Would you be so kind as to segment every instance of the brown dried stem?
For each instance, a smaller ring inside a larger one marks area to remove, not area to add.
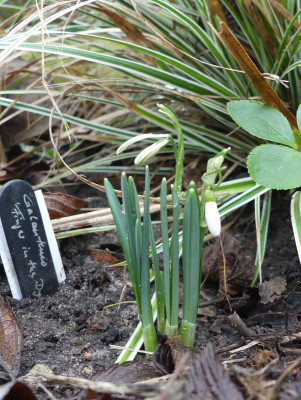
[[[294,116],[285,105],[260,72],[249,56],[224,22],[220,22],[220,26],[223,31],[217,32],[212,25],[212,28],[217,36],[226,48],[232,55],[241,67],[246,73],[250,79],[264,103],[279,110],[287,119],[293,129],[298,129],[296,118]]]

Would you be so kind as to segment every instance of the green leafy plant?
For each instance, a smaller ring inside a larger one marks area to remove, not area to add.
[[[281,112],[260,102],[244,100],[228,102],[228,109],[230,114],[234,121],[252,135],[257,137],[274,143],[263,144],[254,148],[250,153],[247,160],[248,171],[253,179],[259,184],[274,189],[291,189],[301,186],[301,174],[297,172],[301,170],[301,133],[296,129],[292,129],[287,119],[283,116]],[[301,106],[299,106],[297,113],[297,119],[300,131],[301,129]]]
[[[226,20],[248,54],[280,97],[296,111],[300,98],[301,88],[299,84],[301,75],[300,19],[301,13],[299,2],[286,1],[274,8],[274,2],[259,0],[246,7],[243,1],[218,0],[223,12],[216,14],[213,1],[205,0],[188,1],[184,0],[163,1],[159,0],[118,0],[97,2],[90,0],[82,2],[60,4],[54,0],[49,0],[45,6],[38,10],[35,0],[29,0],[14,8],[5,2],[0,4],[1,13],[9,18],[2,25],[0,63],[14,60],[21,52],[28,65],[4,76],[0,104],[4,109],[1,124],[20,113],[27,113],[30,127],[43,116],[50,117],[55,125],[64,118],[77,140],[77,146],[64,157],[74,172],[87,175],[91,172],[99,174],[119,173],[124,167],[124,160],[138,155],[139,151],[115,155],[101,154],[92,160],[88,157],[80,161],[73,153],[87,146],[97,145],[101,142],[109,142],[113,150],[127,139],[142,136],[137,132],[154,132],[158,135],[174,131],[174,125],[167,115],[159,112],[154,105],[160,102],[170,106],[179,117],[185,143],[186,153],[210,156],[229,146],[234,149],[227,158],[245,168],[244,156],[260,143],[260,139],[240,130],[233,131],[233,124],[226,110],[226,103],[233,98],[258,97],[258,93],[243,71],[235,72],[241,68],[213,32],[212,25],[218,30],[220,20]],[[255,201],[256,229],[258,247],[256,264],[259,272],[264,255],[268,226],[271,191],[245,175],[222,183],[215,191],[220,217],[250,202]],[[56,233],[59,238],[107,229],[116,229],[112,222],[107,226],[98,226]],[[61,168],[52,172],[40,185],[45,187],[73,173],[69,170]],[[68,132],[63,129],[56,137],[62,152],[68,145]],[[169,168],[161,167],[153,171],[162,175],[172,173]],[[61,112],[52,111],[54,101],[46,102],[50,94]],[[142,168],[126,170],[129,174],[142,173]],[[169,139],[165,152],[171,153],[173,145]],[[151,136],[145,140],[151,145],[158,139]],[[166,146],[166,137],[160,137],[163,141],[154,148]],[[40,79],[36,79],[37,72],[44,78],[42,88]],[[264,204],[260,210],[260,197],[264,197]],[[289,80],[289,88],[282,80]],[[6,113],[12,107],[15,113]],[[79,110],[86,110],[84,117]],[[180,244],[183,235],[179,232]],[[162,245],[156,247],[162,252]]]
[[[141,220],[140,207],[137,194],[136,186],[132,177],[127,180],[125,172],[121,177],[122,193],[122,198],[123,202],[122,207],[109,181],[105,178],[105,184],[108,201],[110,205],[127,264],[133,286],[136,301],[139,315],[142,323],[144,341],[146,351],[154,351],[157,343],[155,329],[153,323],[150,289],[149,243],[150,231],[151,227],[149,210],[150,184],[149,170],[146,167],[145,180],[144,209],[143,225]]]
[[[301,110],[301,104],[298,108],[297,113],[297,122],[299,130],[291,127],[287,119],[279,111],[260,102],[243,100],[228,103],[228,110],[234,121],[252,135],[257,137],[274,143],[263,144],[254,148],[250,153],[247,160],[248,171],[253,179],[259,184],[268,188],[275,189],[293,189],[301,186]],[[255,212],[257,243],[256,270],[252,282],[253,285],[259,273],[261,279],[261,263],[264,255],[270,211],[271,191],[269,191],[263,205],[262,212],[260,216],[260,200],[258,196],[255,200]],[[299,258],[301,262],[301,234],[300,230],[301,224],[301,213],[300,192],[296,192],[293,196],[291,202],[291,218],[294,235]]]
[[[117,173],[123,170],[124,160],[138,154],[100,155],[93,160],[88,157],[80,160],[72,155],[85,146],[96,146],[101,142],[109,142],[113,149],[128,139],[140,136],[137,131],[161,133],[174,130],[174,126],[167,116],[157,111],[155,104],[159,102],[170,105],[179,118],[185,142],[186,153],[202,155],[215,154],[230,145],[233,150],[227,160],[237,162],[244,168],[243,158],[260,140],[239,129],[228,135],[233,129],[233,124],[226,110],[226,103],[233,98],[258,97],[258,92],[213,31],[212,26],[218,31],[220,20],[227,21],[234,34],[277,94],[295,110],[300,100],[300,22],[301,11],[299,3],[286,1],[278,4],[261,0],[246,6],[244,1],[175,0],[171,1],[153,0],[104,0],[100,3],[90,0],[82,2],[60,4],[54,0],[50,0],[38,10],[35,0],[28,0],[18,7],[2,2],[0,6],[1,12],[8,19],[2,24],[0,64],[10,59],[9,67],[16,65],[15,70],[3,77],[4,84],[0,94],[0,105],[4,107],[1,124],[21,113],[26,113],[30,120],[29,129],[44,116],[52,118],[54,125],[64,119],[77,139],[77,146],[71,151],[66,152],[66,161],[75,172],[86,174],[90,172],[101,174]],[[230,212],[264,193],[265,189],[252,180],[244,181],[240,177],[217,189],[225,204],[219,201],[220,212]],[[45,187],[72,174],[71,170],[62,168],[52,170],[40,185]],[[63,130],[56,137],[61,153],[69,146],[68,133]],[[95,227],[58,233],[58,237],[87,233],[105,227]],[[21,53],[26,65],[21,69],[12,61]],[[155,170],[162,175],[172,172],[163,166]],[[261,234],[261,252],[265,247],[265,235]],[[75,110],[86,110],[84,117],[80,112],[75,115]],[[35,80],[38,72],[43,79],[43,87],[40,79]],[[154,138],[149,136],[148,143],[153,144]],[[128,173],[142,172],[132,168]],[[170,144],[164,152],[172,152]],[[12,107],[15,113],[6,113]],[[58,105],[52,113],[53,103]],[[46,102],[50,94],[52,102]],[[222,7],[213,7],[216,2]],[[111,224],[107,229],[115,228]],[[289,82],[288,88],[284,80]]]
[[[221,226],[214,193],[221,182],[221,165],[230,148],[224,150],[208,161],[207,171],[203,176],[202,199],[200,203],[197,187],[194,182],[190,183],[185,201],[183,217],[183,230],[180,241],[179,221],[181,213],[183,157],[184,153],[184,145],[182,129],[175,115],[166,107],[159,105],[160,110],[168,116],[173,123],[178,141],[176,142],[171,135],[153,135],[158,141],[142,150],[135,159],[135,163],[140,163],[148,159],[161,150],[162,146],[172,142],[176,160],[176,168],[175,183],[171,185],[172,221],[172,235],[168,236],[168,216],[167,183],[165,177],[162,181],[160,196],[161,228],[163,259],[163,267],[160,271],[154,237],[149,214],[149,201],[145,200],[149,193],[149,171],[146,167],[146,187],[144,199],[143,240],[138,240],[141,233],[141,226],[139,208],[139,201],[136,190],[132,190],[132,201],[128,191],[125,175],[122,176],[123,212],[111,185],[105,179],[105,185],[108,199],[125,254],[126,262],[130,263],[129,270],[134,271],[138,268],[148,268],[146,258],[149,254],[149,247],[153,259],[157,304],[158,330],[170,337],[176,336],[178,332],[179,292],[180,258],[182,252],[184,294],[183,303],[183,316],[180,331],[184,345],[193,347],[195,339],[197,310],[199,300],[201,280],[202,254],[203,241],[207,225],[209,229],[215,236],[219,236]],[[139,282],[140,272],[130,272],[140,317],[143,327],[145,321],[150,321],[152,316],[143,317],[144,310],[149,313],[151,306],[149,287],[149,282],[144,282],[148,295],[147,308],[139,307],[141,301],[137,288],[143,284]],[[138,141],[148,139],[151,135],[142,135],[138,138],[129,140],[119,147],[118,152],[122,151]],[[134,262],[131,253],[145,256],[145,262],[140,265],[138,261]],[[148,332],[143,328],[144,341],[148,342],[147,336]],[[132,222],[120,227],[122,220]],[[143,279],[149,279],[149,275],[144,272]],[[129,178],[129,184],[134,185],[132,178]],[[215,183],[218,174],[220,178],[219,182]],[[151,233],[146,239],[146,230]],[[134,235],[134,226],[138,227]],[[148,220],[147,229],[144,225]]]

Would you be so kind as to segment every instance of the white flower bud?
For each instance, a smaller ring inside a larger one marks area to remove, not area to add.
[[[215,236],[219,236],[221,231],[221,222],[219,213],[216,202],[214,201],[209,201],[205,203],[205,217],[208,228],[211,234]]]
[[[169,138],[164,138],[166,139],[158,140],[160,141],[154,143],[143,150],[138,154],[134,161],[135,164],[138,165],[144,162],[155,155],[164,147],[169,143]]]

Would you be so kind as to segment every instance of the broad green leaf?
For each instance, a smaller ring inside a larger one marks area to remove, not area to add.
[[[244,129],[254,136],[267,140],[283,144],[297,149],[297,147],[292,130],[288,121],[279,111],[262,103],[253,101],[243,100],[241,101],[235,101],[228,103],[227,107],[230,114],[234,121]]]
[[[249,155],[247,162],[248,169],[251,176],[257,183],[263,186],[274,189],[290,189],[301,186],[301,153],[294,149],[285,146],[273,144],[267,144],[256,147]]]

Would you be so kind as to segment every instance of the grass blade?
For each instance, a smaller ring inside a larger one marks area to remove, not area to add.
[[[255,217],[256,229],[257,247],[257,251],[255,263],[255,270],[254,275],[252,279],[251,285],[253,285],[259,274],[259,282],[262,283],[262,273],[261,268],[265,253],[269,223],[271,207],[271,198],[272,192],[270,189],[265,195],[262,207],[263,208],[260,214],[260,195],[255,200]]]

